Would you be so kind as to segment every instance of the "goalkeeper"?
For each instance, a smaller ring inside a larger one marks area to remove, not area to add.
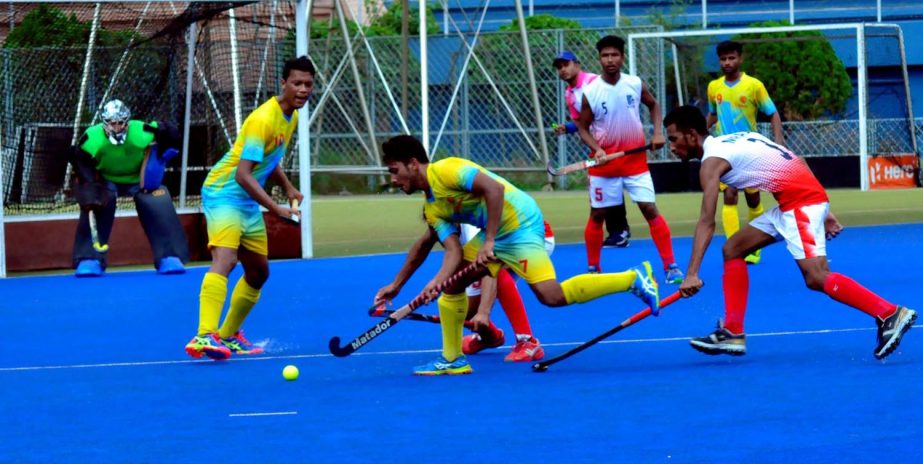
[[[175,128],[131,119],[131,111],[121,100],[114,99],[104,105],[101,115],[102,123],[89,127],[74,149],[71,160],[76,174],[74,193],[81,210],[73,250],[73,259],[77,277],[103,276],[106,266],[106,254],[99,245],[107,243],[113,226],[117,196],[131,196],[134,200],[139,219],[151,245],[155,268],[161,274],[177,274],[185,272],[184,264],[189,258],[188,244],[172,202],[171,194],[161,183],[166,163],[177,154],[178,135]],[[91,233],[91,213],[94,217],[97,230]],[[100,243],[94,243],[96,237]]]

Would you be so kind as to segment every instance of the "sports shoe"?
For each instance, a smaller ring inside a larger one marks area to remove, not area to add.
[[[624,230],[616,235],[611,235],[607,237],[603,244],[603,247],[607,247],[626,248],[629,244],[629,240],[631,236],[630,231]]]
[[[437,359],[424,365],[418,366],[414,368],[414,375],[428,376],[445,375],[456,375],[469,374],[473,372],[471,367],[467,360],[466,356],[462,355],[450,363],[444,357],[440,355]]]
[[[590,265],[588,267],[587,273],[593,274],[597,274],[601,272],[600,266]]]
[[[760,263],[761,258],[761,250],[756,250],[756,251],[748,255],[744,258],[746,263],[755,265]]]
[[[874,352],[875,358],[881,360],[896,350],[902,338],[903,334],[909,330],[917,318],[917,313],[909,308],[898,306],[894,314],[883,320],[875,318],[878,325],[878,332],[877,334],[878,344]]]
[[[745,334],[736,335],[724,328],[722,320],[719,319],[717,329],[713,333],[703,337],[690,339],[690,345],[695,349],[701,352],[711,355],[726,354],[734,356],[740,356],[746,354],[746,338]]]
[[[673,262],[665,271],[665,282],[678,285],[683,283],[684,278],[684,274],[677,264]]]
[[[541,360],[544,356],[544,350],[541,346],[539,340],[529,335],[517,335],[517,341],[508,355],[503,360],[507,362],[525,362]]]
[[[195,336],[185,347],[187,354],[194,358],[201,358],[203,354],[214,360],[226,360],[231,356],[231,352],[221,341],[219,337],[215,332],[210,334],[200,335]]]
[[[158,273],[163,275],[176,274],[182,274],[186,272],[183,262],[178,257],[172,256],[161,258],[157,271]]]
[[[496,348],[502,346],[505,342],[505,337],[502,329],[497,328],[495,334],[494,338],[485,340],[481,335],[476,333],[465,336],[462,340],[462,352],[466,355],[472,355],[489,348]]]
[[[250,355],[261,354],[264,352],[263,348],[254,345],[245,338],[242,331],[238,331],[233,335],[227,338],[221,338],[221,343],[230,350],[230,352],[236,355]]]
[[[76,277],[101,277],[104,272],[101,262],[95,259],[84,259],[79,262],[74,273]]]
[[[659,288],[655,278],[652,276],[652,269],[649,261],[644,261],[640,266],[631,269],[637,274],[635,280],[629,290],[633,295],[637,296],[649,306],[654,316],[658,316],[660,311],[659,302]]]

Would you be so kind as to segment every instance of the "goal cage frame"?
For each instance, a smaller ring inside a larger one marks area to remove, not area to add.
[[[868,30],[884,30],[897,40],[898,49],[905,101],[909,148],[913,151],[919,166],[921,154],[917,144],[915,122],[913,113],[905,46],[902,31],[899,25],[888,23],[839,23],[829,24],[765,27],[754,27],[704,30],[657,32],[642,32],[629,34],[627,38],[628,71],[636,69],[634,49],[645,40],[660,40],[668,42],[670,46],[664,45],[664,50],[668,50],[672,57],[664,59],[672,61],[675,81],[677,101],[681,104],[685,103],[681,67],[681,53],[677,43],[683,39],[726,37],[750,34],[778,33],[812,31],[819,32],[825,35],[817,39],[831,38],[827,35],[834,32],[851,32],[855,40],[856,66],[857,81],[854,87],[857,98],[858,130],[858,155],[859,159],[860,187],[861,191],[868,191],[870,186],[869,175],[870,144],[869,137],[869,83],[868,72],[870,67],[867,56]],[[918,166],[917,174],[923,177],[923,171]],[[917,178],[915,182],[919,185],[921,178]],[[713,54],[713,47],[709,52]]]

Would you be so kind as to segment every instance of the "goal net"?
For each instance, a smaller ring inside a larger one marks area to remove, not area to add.
[[[753,27],[736,29],[631,34],[628,40],[629,50],[652,41],[666,40],[664,60],[667,64],[667,99],[660,101],[667,109],[683,104],[693,104],[707,112],[707,86],[710,81],[721,76],[716,51],[717,43],[733,39],[744,47],[742,72],[762,80],[782,117],[785,144],[800,156],[856,157],[859,168],[859,185],[861,189],[919,185],[919,160],[902,34],[898,25],[850,23],[822,25]],[[760,122],[759,131],[771,137],[769,122]]]

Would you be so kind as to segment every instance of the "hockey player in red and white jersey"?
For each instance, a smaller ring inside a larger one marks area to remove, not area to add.
[[[747,351],[743,326],[749,285],[748,272],[744,258],[750,253],[778,241],[784,241],[801,270],[808,288],[825,293],[835,300],[860,310],[875,318],[878,326],[878,343],[873,354],[878,360],[886,357],[896,349],[903,335],[913,324],[917,316],[914,310],[888,302],[845,275],[830,271],[826,255],[825,240],[836,236],[843,228],[830,211],[826,192],[804,161],[787,149],[754,132],[740,132],[714,137],[708,136],[705,118],[696,107],[684,106],[669,113],[664,122],[672,153],[682,159],[701,159],[700,181],[703,192],[701,212],[695,231],[692,254],[680,292],[687,297],[695,295],[703,285],[698,271],[715,230],[715,216],[719,193],[719,181],[739,189],[754,188],[771,193],[778,203],[729,239],[723,246],[725,319],[714,333],[690,341],[693,348],[708,354],[743,355]]]

